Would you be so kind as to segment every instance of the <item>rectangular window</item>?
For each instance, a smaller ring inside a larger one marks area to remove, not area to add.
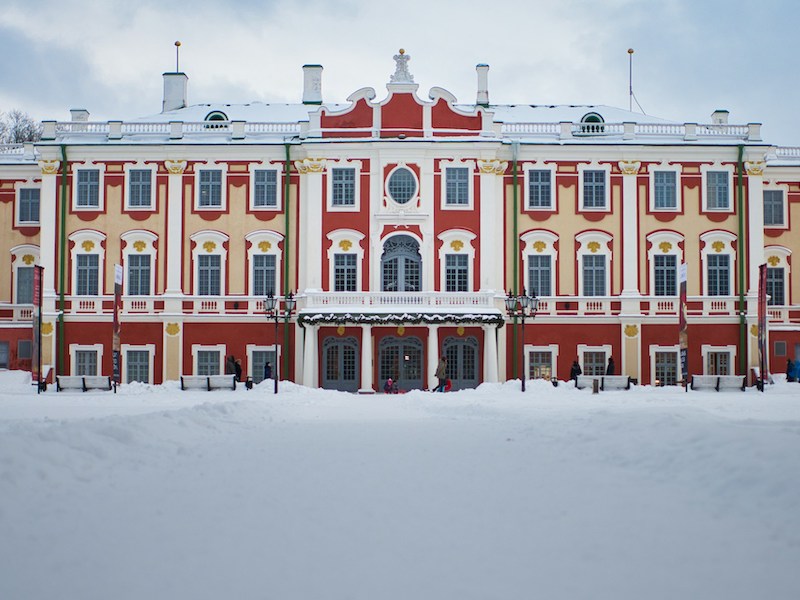
[[[657,296],[673,296],[677,295],[677,255],[654,255],[654,294]]]
[[[551,256],[533,255],[528,255],[528,290],[531,295],[542,296],[548,296],[552,295],[551,284],[552,277],[551,276]]]
[[[198,295],[220,295],[221,291],[221,256],[217,255],[198,255]]]
[[[151,255],[130,254],[127,256],[128,270],[128,284],[127,295],[150,295],[151,291],[150,283],[151,281]]]
[[[604,296],[606,292],[606,263],[605,256],[599,255],[583,255],[583,296]]]
[[[528,173],[528,190],[529,194],[528,199],[528,208],[533,209],[542,208],[551,209],[552,205],[551,195],[552,191],[551,182],[552,172],[549,170],[530,170]]]
[[[19,200],[19,208],[18,219],[20,223],[38,223],[40,210],[40,189],[36,188],[24,188],[20,189]]]
[[[587,209],[601,209],[606,208],[605,183],[606,172],[602,170],[587,170],[583,172],[583,207]]]
[[[276,295],[276,255],[253,255],[253,291],[254,295],[262,297],[271,294]]]
[[[98,375],[97,364],[97,351],[93,350],[77,350],[75,353],[75,361],[74,374],[77,376],[94,376]]]
[[[28,360],[32,359],[33,355],[33,351],[32,340],[18,340],[17,351],[17,355],[18,359],[23,360]]]
[[[332,184],[332,206],[355,206],[355,168],[334,168],[331,170]]]
[[[602,351],[587,351],[583,353],[583,368],[582,370],[584,375],[605,375],[606,367],[606,353]]]
[[[552,352],[548,351],[531,351],[529,354],[529,379],[539,379],[552,380]]]
[[[272,371],[272,378],[276,377],[276,354],[275,350],[253,350],[252,355],[251,372],[254,382],[258,383],[264,380],[266,362],[270,364]]]
[[[784,210],[783,191],[779,190],[765,190],[763,193],[764,215],[764,226],[784,226]]]
[[[129,194],[128,205],[132,208],[151,208],[151,197],[152,185],[151,181],[152,175],[152,171],[148,169],[133,169],[129,171]]]
[[[468,278],[469,268],[468,264],[469,256],[465,254],[447,254],[445,257],[445,292],[464,292],[468,291]]]
[[[729,190],[728,186],[729,178],[728,172],[722,171],[709,171],[706,173],[707,193],[707,210],[728,210],[730,207]]]
[[[9,342],[0,342],[0,369],[8,369],[9,365]]]
[[[82,169],[77,171],[77,207],[99,207],[99,169]]]
[[[775,268],[767,267],[766,292],[768,296],[768,305],[782,306],[785,305],[785,273],[784,268]]]
[[[82,296],[86,296],[90,295],[95,296],[99,294],[99,255],[93,254],[78,254],[76,257],[77,261],[76,272],[76,294]]]
[[[446,204],[456,206],[467,206],[469,203],[469,169],[464,167],[449,167],[445,169],[446,187]]]
[[[730,279],[729,266],[729,256],[721,254],[710,254],[707,256],[708,272],[707,276],[708,280],[708,296],[725,296],[730,295],[730,290],[729,283]]]
[[[222,207],[222,170],[199,170],[199,207]]]
[[[774,352],[776,357],[785,357],[787,352],[787,346],[786,341],[775,341],[774,344]]]
[[[354,254],[334,254],[334,291],[339,292],[351,292],[357,290],[357,256]]]
[[[254,190],[253,203],[254,207],[263,208],[277,208],[277,185],[278,179],[276,170],[272,169],[270,170],[256,170],[254,173]]]
[[[17,267],[17,279],[16,302],[18,304],[33,304],[33,289],[34,273],[35,267]]]
[[[654,205],[655,209],[666,210],[673,210],[677,209],[677,200],[676,173],[673,171],[656,171],[654,174],[654,193],[655,191]]]
[[[197,375],[203,376],[220,375],[220,352],[217,350],[198,350],[197,355]]]
[[[656,352],[655,355],[655,385],[676,385],[678,378],[678,352]]]
[[[707,355],[706,375],[730,375],[730,352],[709,352]]]
[[[127,383],[134,382],[150,383],[149,378],[149,367],[150,353],[146,350],[127,350],[125,358]]]

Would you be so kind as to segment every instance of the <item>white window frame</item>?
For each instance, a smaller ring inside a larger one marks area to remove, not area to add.
[[[91,165],[87,162],[74,164],[72,167],[72,210],[76,212],[101,212],[105,210],[105,187],[104,182],[105,168],[104,164]],[[82,171],[99,171],[98,181],[98,202],[97,206],[78,206],[78,174]]]
[[[701,347],[702,367],[704,375],[707,375],[707,362],[708,354],[713,353],[722,353],[727,352],[730,356],[730,365],[732,374],[735,374],[736,358],[737,346],[735,345],[716,346],[707,344],[703,344]]]
[[[555,247],[559,240],[559,236],[549,231],[540,229],[527,232],[520,237],[521,244],[520,245],[521,259],[523,267],[523,287],[529,292],[531,292],[528,279],[529,267],[529,255],[547,255],[551,256],[551,289],[549,294],[540,294],[537,289],[537,296],[545,298],[555,296],[557,293],[556,289],[558,261],[558,251]]]
[[[227,355],[227,346],[224,344],[211,345],[199,344],[194,344],[191,346],[192,362],[192,374],[197,376],[198,370],[198,353],[201,351],[218,351],[220,363],[219,366],[219,374],[221,375],[226,373],[224,368]]]
[[[218,164],[207,161],[203,163],[196,163],[194,166],[194,178],[195,190],[194,207],[195,211],[208,212],[223,212],[227,211],[228,167],[226,163]],[[220,206],[200,206],[200,200],[201,194],[200,175],[201,171],[221,171],[221,181],[220,202]]]
[[[659,345],[650,345],[649,348],[650,374],[650,385],[656,386],[655,374],[656,372],[656,353],[673,353],[676,355],[677,363],[677,375],[676,379],[678,383],[683,380],[682,367],[680,357],[680,347],[679,343],[674,345],[665,346]]]
[[[701,183],[702,211],[705,212],[725,214],[734,212],[734,190],[733,185],[734,165],[722,165],[716,163],[713,165],[701,165]],[[708,203],[707,176],[708,172],[727,172],[728,176],[728,184],[729,206],[726,208],[709,208]]]
[[[19,288],[18,279],[18,269],[22,267],[30,268],[40,264],[40,247],[29,244],[23,244],[11,248],[10,252],[13,258],[11,262],[12,274],[12,304],[16,304],[16,301]]]
[[[475,234],[463,229],[452,229],[440,233],[437,237],[442,243],[438,251],[439,267],[439,291],[444,292],[446,288],[446,256],[449,254],[466,254],[468,258],[468,292],[474,291],[475,287],[475,250],[474,241],[478,238]],[[460,242],[463,244],[457,251],[453,246],[453,242]]]
[[[125,211],[156,212],[157,180],[158,166],[153,164],[146,164],[140,160],[133,164],[127,163],[124,168],[125,180],[125,189],[124,193],[125,199]],[[151,175],[150,202],[149,206],[131,206],[130,201],[131,195],[130,191],[131,181],[131,171],[150,171]]]
[[[455,211],[465,211],[474,210],[475,197],[474,184],[475,177],[476,161],[472,160],[441,160],[439,163],[440,175],[440,207],[442,210]],[[460,168],[467,169],[468,175],[467,179],[468,187],[468,200],[467,204],[447,204],[447,168]],[[418,187],[417,198],[420,194],[420,184],[418,176]],[[405,205],[397,205],[400,206],[407,206],[415,201],[413,199]],[[388,185],[388,176],[387,178],[387,187]]]
[[[582,372],[585,372],[585,366],[583,362],[583,357],[585,352],[605,352],[605,361],[604,374],[607,367],[608,359],[613,356],[612,351],[613,346],[611,344],[597,345],[577,344],[577,355]],[[622,374],[623,367],[620,362],[617,366],[617,370]]]
[[[784,271],[784,298],[786,306],[792,306],[791,281],[791,266],[789,258],[793,253],[789,247],[773,245],[764,247],[764,253],[765,261],[770,268],[782,268]]]
[[[700,238],[704,245],[701,251],[702,279],[702,295],[706,298],[718,298],[729,297],[736,294],[736,281],[734,277],[736,273],[736,253],[733,248],[732,243],[737,240],[737,236],[729,232],[721,230],[712,230],[701,235]],[[727,254],[729,257],[729,276],[728,274],[729,287],[728,294],[723,296],[710,296],[708,292],[708,265],[707,256],[712,254]],[[722,242],[724,245],[724,251],[717,252],[714,248],[715,242]]]
[[[545,164],[534,163],[523,166],[524,174],[524,211],[543,211],[556,212],[556,182],[557,166],[554,164]],[[530,173],[533,171],[550,171],[551,184],[550,189],[550,207],[534,207],[530,205]],[[582,176],[581,179],[581,191],[582,189]],[[580,191],[582,201],[582,191],[581,192]]]
[[[655,297],[655,255],[676,255],[676,292],[674,296],[659,296],[659,298],[667,298],[679,296],[680,284],[680,271],[681,265],[684,261],[683,256],[683,251],[680,246],[684,241],[684,237],[679,233],[672,231],[658,231],[647,235],[647,241],[650,246],[647,251],[648,269],[649,295]],[[670,244],[670,248],[665,253],[661,245],[665,243]]]
[[[249,176],[250,182],[249,207],[250,211],[281,212],[283,204],[283,180],[284,176],[283,169],[279,165],[272,163],[257,163],[251,165]],[[257,171],[276,171],[276,206],[259,206],[255,204],[255,189],[256,183],[255,179]]]
[[[131,230],[121,234],[120,238],[125,244],[122,250],[123,258],[124,275],[123,284],[123,295],[128,296],[130,288],[128,262],[128,257],[132,255],[150,255],[150,267],[151,273],[149,290],[146,295],[152,296],[155,295],[155,285],[157,277],[157,254],[156,243],[158,240],[158,235],[146,230]]]
[[[228,252],[224,245],[229,241],[229,237],[225,234],[221,232],[212,230],[204,230],[195,233],[190,236],[191,241],[195,243],[192,251],[193,295],[199,296],[199,262],[198,258],[201,254],[216,255],[220,255],[220,292],[219,296],[214,295],[208,296],[209,298],[222,297],[227,295],[227,256]],[[208,242],[214,243],[214,247],[210,251],[204,246]]]
[[[105,296],[105,249],[102,247],[106,239],[105,234],[95,230],[78,230],[69,235],[69,240],[73,243],[70,251],[71,271],[71,294],[78,297],[77,290],[78,279],[77,274],[77,256],[85,254],[98,254],[98,296]],[[92,246],[88,251],[85,246],[85,242],[91,242]],[[80,296],[86,298],[92,296]]]
[[[276,344],[268,345],[247,344],[245,352],[246,356],[248,372],[250,377],[254,377],[253,372],[254,361],[253,356],[255,351],[274,352],[276,357],[276,363],[279,363],[281,359],[281,345]],[[272,371],[273,377],[282,375],[276,371],[276,365],[273,365]]]
[[[79,351],[95,351],[97,355],[97,371],[94,376],[102,375],[103,367],[103,358],[104,346],[102,343],[90,345],[84,344],[69,344],[70,366],[70,372],[74,377],[76,374],[76,353]]]
[[[652,165],[649,169],[649,194],[650,200],[649,202],[650,212],[667,213],[680,213],[682,210],[682,188],[681,181],[682,167],[680,164],[676,165],[670,165],[665,162],[656,165]],[[655,174],[658,172],[674,172],[676,177],[675,200],[676,206],[673,208],[664,208],[656,206],[656,195]]]
[[[392,206],[396,210],[405,210],[419,208],[421,196],[421,178],[409,164],[402,162],[397,162],[385,176],[383,184],[384,197],[388,206]],[[389,191],[389,181],[394,173],[399,170],[406,170],[410,172],[416,183],[416,193],[405,203],[400,203],[394,200]]]
[[[126,384],[131,383],[128,381],[127,364],[126,365],[128,351],[144,351],[148,352],[148,380],[151,385],[154,383],[154,362],[156,350],[155,344],[136,345],[126,344],[121,344],[121,356],[122,382]]]
[[[332,292],[335,286],[335,256],[338,254],[354,254],[357,256],[356,261],[356,291],[360,293],[363,289],[363,275],[364,249],[362,243],[366,236],[358,231],[349,229],[340,229],[328,233],[326,237],[331,242],[327,251],[328,267],[328,290]],[[348,246],[345,250],[343,246]],[[346,242],[350,242],[349,246]]]
[[[772,191],[773,192],[778,191],[782,192],[783,198],[782,206],[783,212],[782,219],[784,224],[778,225],[770,225],[764,224],[764,229],[778,229],[787,230],[789,229],[788,190],[785,186],[771,185],[765,185],[762,192]]]
[[[14,218],[15,226],[22,227],[37,227],[40,225],[42,217],[42,192],[41,185],[29,181],[17,183],[15,193],[15,203]],[[35,189],[39,190],[39,219],[36,221],[25,221],[21,220],[20,212],[21,208],[21,196],[22,190],[29,190],[31,189]]]
[[[361,182],[362,160],[338,160],[328,159],[326,162],[326,199],[327,211],[332,212],[359,212],[361,209],[361,196],[360,192]],[[353,205],[333,205],[333,170],[342,168],[354,170],[354,201]]]
[[[529,376],[530,370],[530,352],[551,352],[551,366],[552,378],[558,379],[557,369],[559,346],[558,344],[542,345],[524,344],[523,369],[523,373],[526,378]]]
[[[285,239],[283,234],[270,230],[259,230],[248,233],[245,237],[248,246],[247,251],[248,283],[248,295],[256,297],[254,288],[255,280],[253,268],[254,260],[254,256],[259,255],[274,255],[276,268],[275,279],[275,288],[276,296],[280,295],[282,280],[281,281],[282,269],[282,250],[280,246]]]
[[[603,297],[610,297],[612,266],[612,250],[608,247],[613,238],[611,235],[600,231],[587,231],[576,236],[576,241],[579,245],[577,249],[578,281],[578,295],[582,297],[595,298],[599,296],[585,296],[584,291],[583,268],[583,263],[585,255],[602,255],[606,257],[606,266],[605,289]],[[600,244],[599,250],[593,253],[588,246],[594,241]]]
[[[579,212],[596,212],[607,213],[611,212],[611,165],[602,165],[594,163],[586,165],[579,165],[578,169],[579,181],[578,183],[579,187],[578,191],[579,201]],[[605,203],[604,207],[586,207],[584,197],[584,173],[587,171],[605,171],[605,182],[604,189]]]

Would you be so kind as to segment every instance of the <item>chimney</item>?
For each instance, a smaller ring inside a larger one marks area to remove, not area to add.
[[[485,64],[476,64],[476,70],[478,79],[478,83],[476,104],[485,107],[489,106],[488,77],[489,65]]]
[[[317,105],[322,104],[322,95],[321,91],[322,83],[321,79],[323,67],[317,64],[307,64],[302,66],[304,75],[304,87],[302,100],[303,104],[312,105]]]
[[[728,124],[729,111],[724,109],[718,109],[713,112],[711,116],[712,124],[720,125],[724,125]]]
[[[90,114],[88,110],[80,108],[75,109],[70,109],[71,119],[72,122],[88,122]]]
[[[188,78],[185,73],[177,72],[168,72],[163,74],[164,89],[162,107],[162,113],[187,107],[187,92]]]

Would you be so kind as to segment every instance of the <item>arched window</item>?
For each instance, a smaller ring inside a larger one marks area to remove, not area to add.
[[[416,292],[421,291],[421,257],[419,251],[419,243],[409,235],[398,235],[390,238],[384,243],[384,251],[381,259],[382,291],[395,291]]]
[[[590,112],[583,116],[581,120],[581,133],[591,134],[604,133],[604,120],[601,115],[595,112]]]
[[[206,128],[223,128],[227,127],[228,117],[226,114],[220,111],[212,111],[206,115],[204,120],[208,122],[216,122],[205,125]]]

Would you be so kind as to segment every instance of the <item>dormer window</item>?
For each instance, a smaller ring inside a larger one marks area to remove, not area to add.
[[[213,111],[206,115],[204,120],[208,122],[216,122],[205,125],[206,128],[223,128],[227,126],[228,116],[224,113],[220,111]]]
[[[581,133],[590,134],[604,133],[604,121],[601,115],[592,111],[583,116],[581,120]]]

